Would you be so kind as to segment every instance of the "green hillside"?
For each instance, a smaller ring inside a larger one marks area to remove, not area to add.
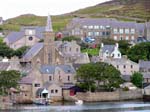
[[[112,18],[116,18],[120,20],[129,21],[137,21],[142,22],[150,20],[150,0],[113,0],[111,1],[96,5],[96,6],[89,7],[72,12],[71,13],[57,16],[52,16],[53,27],[55,31],[58,31],[64,28],[69,21],[74,17],[84,17],[99,18],[103,17]],[[14,18],[8,19],[3,26],[0,26],[1,27],[5,30],[19,30],[20,26],[26,26],[30,25],[33,26],[37,25],[40,26],[44,26],[46,23],[46,17],[41,16],[37,16],[30,14],[25,14],[27,15],[22,15]]]

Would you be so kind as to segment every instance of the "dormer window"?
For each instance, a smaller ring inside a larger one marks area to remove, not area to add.
[[[31,36],[28,38],[31,42],[33,39],[33,37]]]

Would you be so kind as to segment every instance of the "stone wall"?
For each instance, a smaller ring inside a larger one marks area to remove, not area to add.
[[[142,94],[142,90],[137,90],[127,91],[123,91],[119,90],[121,91],[109,92],[97,92],[93,93],[89,92],[85,93],[80,93],[80,92],[78,93],[74,96],[69,96],[69,92],[68,94],[68,98],[67,96],[67,92],[65,92],[65,94],[63,95],[65,95],[64,99],[67,100],[69,100],[70,101],[79,99],[85,101],[112,101],[125,100],[140,99],[143,97]]]

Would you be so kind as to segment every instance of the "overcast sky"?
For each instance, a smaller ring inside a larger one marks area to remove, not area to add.
[[[77,9],[84,8],[86,7],[95,5],[109,0],[1,0],[0,11],[0,16],[1,16],[5,19],[11,18],[22,14],[28,14],[26,13],[34,14],[38,15],[45,16],[49,13],[51,15],[56,15],[66,13],[77,10]]]

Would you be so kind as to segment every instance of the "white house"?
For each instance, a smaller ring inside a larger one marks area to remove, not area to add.
[[[106,58],[120,59],[121,59],[122,55],[121,57],[121,52],[119,50],[119,44],[117,43],[114,45],[104,45],[102,42],[101,44],[101,48],[99,54],[100,58],[103,60],[108,59]]]

